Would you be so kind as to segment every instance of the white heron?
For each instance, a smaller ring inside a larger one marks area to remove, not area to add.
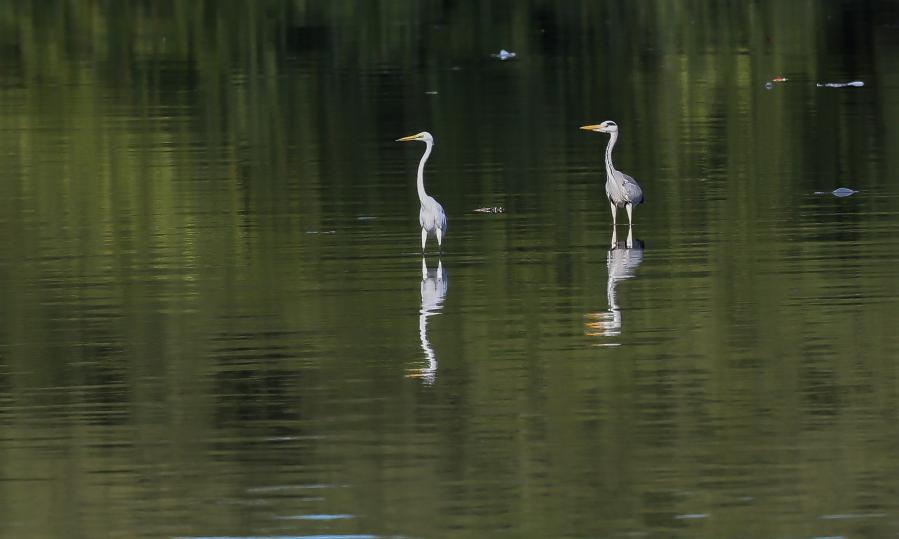
[[[600,124],[581,126],[579,129],[598,132],[609,133],[610,137],[605,154],[605,165],[607,177],[605,188],[608,199],[610,203],[614,227],[617,220],[617,208],[623,207],[627,210],[629,225],[633,223],[632,214],[634,206],[638,205],[644,201],[642,189],[632,177],[615,169],[612,163],[612,150],[618,138],[618,125],[612,121],[605,121]]]
[[[414,378],[421,378],[426,384],[433,384],[436,378],[438,363],[437,357],[428,338],[428,318],[441,313],[448,286],[447,273],[440,260],[435,271],[429,271],[423,257],[422,262],[422,274],[420,287],[421,299],[421,306],[419,316],[419,332],[421,348],[424,354],[427,365],[421,368],[407,370],[407,377]]]
[[[439,202],[425,192],[423,174],[425,165],[434,145],[434,139],[430,133],[422,132],[417,134],[397,139],[402,142],[421,141],[427,145],[419,164],[417,176],[417,188],[421,206],[419,216],[421,228],[421,236],[422,250],[424,251],[428,235],[435,235],[438,243],[438,249],[442,251],[442,240],[446,232],[447,226],[446,214]]]

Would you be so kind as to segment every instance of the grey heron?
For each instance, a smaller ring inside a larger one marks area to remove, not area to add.
[[[427,145],[418,167],[417,180],[417,188],[421,206],[419,216],[419,220],[421,227],[421,236],[422,250],[424,251],[428,235],[432,234],[436,236],[438,247],[442,252],[442,239],[446,232],[447,226],[446,214],[439,202],[425,192],[423,175],[424,167],[430,155],[435,141],[429,132],[422,132],[417,134],[397,139],[402,142],[415,141],[422,141]]]
[[[632,177],[615,169],[612,162],[612,150],[618,138],[618,125],[612,121],[605,121],[600,124],[583,126],[579,129],[611,134],[605,153],[605,164],[607,179],[605,185],[606,194],[610,204],[614,227],[617,220],[617,208],[624,207],[628,215],[629,225],[633,223],[632,214],[634,206],[638,205],[644,201],[642,189]]]

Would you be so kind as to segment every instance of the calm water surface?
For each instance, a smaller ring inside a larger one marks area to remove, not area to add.
[[[892,2],[760,2],[732,7],[717,3],[529,2],[263,3],[225,6],[215,2],[102,5],[24,1],[0,10],[0,537],[547,537],[751,538],[890,537],[899,534],[899,69],[899,11]],[[615,164],[640,182],[646,195],[630,237],[626,225],[613,231],[603,192],[602,154],[607,136],[576,129],[607,118],[622,126]],[[393,140],[423,130],[437,137],[425,185],[449,213],[444,253],[420,254],[414,174],[423,146]],[[862,88],[817,88],[816,82],[865,81]],[[846,198],[814,194],[840,187],[860,191]],[[502,47],[519,53],[513,62],[489,57]],[[477,213],[484,206],[502,206],[505,213]]]

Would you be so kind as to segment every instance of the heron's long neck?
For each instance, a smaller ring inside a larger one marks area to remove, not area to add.
[[[609,141],[607,145],[605,156],[605,165],[608,173],[610,174],[615,170],[612,161],[612,151],[618,137],[618,132],[612,132]]]
[[[424,179],[423,175],[425,163],[426,163],[432,150],[432,142],[426,142],[426,149],[419,164],[417,179],[417,187],[419,198],[423,204],[427,196],[424,186]]]

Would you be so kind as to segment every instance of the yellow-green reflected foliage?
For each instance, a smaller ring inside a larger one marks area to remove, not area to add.
[[[813,515],[840,505],[826,496],[867,477],[892,475],[888,435],[870,442],[866,424],[895,417],[895,370],[880,347],[871,362],[845,352],[859,343],[889,344],[896,307],[874,302],[856,321],[850,295],[833,298],[833,272],[847,271],[884,243],[831,229],[819,231],[799,195],[854,180],[871,189],[897,173],[896,150],[896,98],[856,106],[840,93],[818,94],[813,83],[824,77],[876,73],[869,90],[887,93],[899,71],[894,47],[874,48],[872,65],[839,65],[825,4],[815,1],[730,2],[81,2],[12,2],[0,4],[0,164],[4,246],[16,269],[5,269],[4,339],[20,345],[3,351],[5,397],[15,419],[3,424],[10,441],[60,439],[67,453],[52,466],[28,446],[4,445],[0,461],[15,464],[15,477],[42,480],[25,499],[5,489],[2,503],[38,536],[126,536],[157,511],[172,521],[197,519],[198,508],[171,506],[200,499],[223,530],[238,529],[245,512],[212,502],[283,480],[281,470],[321,464],[319,480],[374,485],[368,495],[329,493],[335,514],[352,509],[377,519],[387,532],[426,537],[460,524],[480,529],[478,516],[448,516],[446,500],[475,499],[536,537],[566,529],[597,530],[595,521],[629,517],[635,526],[666,529],[674,513],[696,511],[671,492],[743,495],[765,490],[752,475],[782,477],[751,514],[721,508],[706,537],[738,536],[798,500]],[[416,259],[409,279],[361,280],[369,268],[415,251],[414,151],[387,150],[393,138],[429,128],[439,138],[428,185],[451,212],[450,300],[473,307],[463,315],[433,318],[433,340],[449,382],[424,392],[402,379],[399,364],[416,355]],[[626,284],[628,330],[666,327],[643,347],[622,347],[627,362],[600,353],[578,334],[584,313],[603,309],[607,212],[601,197],[601,139],[577,131],[576,126],[610,117],[623,126],[615,162],[645,185],[648,201],[636,214],[650,253],[667,253]],[[237,458],[257,455],[259,439],[280,429],[334,436],[268,462]],[[375,214],[405,250],[346,233],[338,250],[303,234],[362,225],[352,219]],[[890,44],[883,28],[852,20],[843,47]],[[487,204],[506,204],[513,226],[465,222],[468,209]],[[854,294],[872,298],[897,286],[887,260]],[[299,377],[301,357],[282,367],[279,346],[328,353]],[[363,290],[342,295],[333,275],[346,271]],[[488,55],[504,46],[520,54],[515,64],[491,63]],[[815,456],[836,445],[841,449],[826,476]],[[812,366],[801,358],[835,342],[845,343]],[[405,293],[410,320],[383,310]],[[796,80],[790,86],[765,92],[761,85],[779,74]],[[585,244],[596,251],[585,263],[561,250]],[[523,216],[557,216],[540,228],[526,226]],[[429,450],[441,466],[414,465]],[[346,434],[360,435],[368,444],[338,443]],[[4,533],[15,537],[14,521],[3,518]],[[99,481],[97,470],[122,474]]]

